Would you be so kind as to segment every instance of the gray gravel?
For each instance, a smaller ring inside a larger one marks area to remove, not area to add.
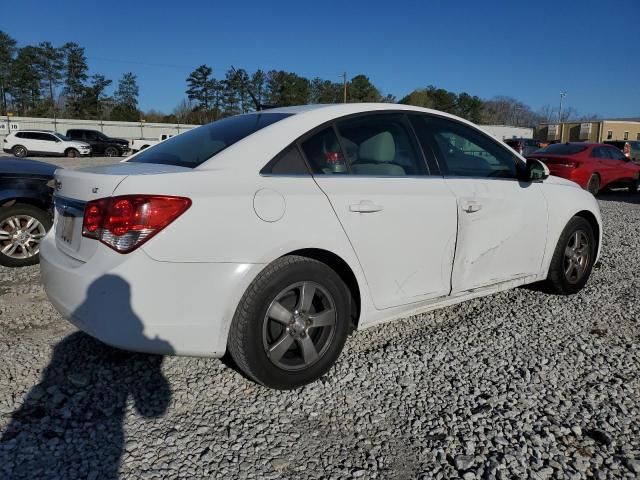
[[[74,330],[49,307],[40,287],[37,267],[20,270],[0,269],[0,471],[0,478],[145,478],[315,478],[319,479],[358,478],[533,478],[637,478],[640,474],[640,330],[638,322],[640,311],[640,196],[603,195],[600,202],[605,222],[604,254],[585,291],[571,297],[558,297],[523,288],[353,334],[336,366],[323,379],[298,391],[280,392],[258,387],[219,360],[152,356],[116,351]]]

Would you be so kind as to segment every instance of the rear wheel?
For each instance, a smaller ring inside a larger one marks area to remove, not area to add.
[[[77,149],[69,148],[65,153],[67,157],[72,158],[79,157],[80,155]]]
[[[600,189],[600,178],[598,174],[592,174],[587,185],[587,190],[595,196],[596,195],[597,195]]]
[[[628,183],[628,188],[630,193],[638,193],[638,189],[640,185],[640,182],[638,178],[637,178]]]
[[[110,147],[112,146],[105,148],[105,156],[110,157],[114,157],[119,156],[119,151],[114,147]]]
[[[27,148],[21,145],[17,145],[12,148],[12,152],[14,156],[21,158],[26,157],[28,153]]]
[[[0,208],[0,264],[9,267],[19,267],[37,263],[39,259],[39,248],[40,242],[52,225],[50,215],[41,209],[30,205],[16,204],[10,207]]]
[[[315,260],[298,256],[287,256],[274,261],[253,281],[240,302],[234,317],[228,339],[228,349],[234,361],[247,375],[263,385],[280,389],[292,389],[314,381],[325,373],[333,364],[340,354],[349,330],[349,296],[348,289],[338,275],[328,266]]]
[[[573,217],[568,223],[561,235],[557,245],[551,263],[547,283],[550,288],[557,293],[566,295],[576,293],[582,289],[590,276],[597,251],[596,239],[590,223],[582,217]]]

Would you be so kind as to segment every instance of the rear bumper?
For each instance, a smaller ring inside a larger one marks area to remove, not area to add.
[[[40,261],[42,281],[49,300],[62,315],[81,330],[109,345],[128,350],[151,353],[221,357],[225,353],[229,326],[237,304],[248,284],[263,266],[255,264],[218,263],[176,263],[155,261],[140,249],[124,256],[107,248],[99,248],[89,262],[84,263],[70,257],[57,248],[53,228],[41,244]]]

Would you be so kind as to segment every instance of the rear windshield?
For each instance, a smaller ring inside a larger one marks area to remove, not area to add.
[[[143,163],[166,164],[194,168],[201,164],[224,149],[263,128],[291,115],[282,113],[255,113],[226,118],[188,131],[168,139],[155,146],[151,147],[132,158],[129,162]]]
[[[536,153],[541,153],[563,155],[569,155],[578,153],[586,150],[588,145],[576,144],[553,144],[537,151]]]

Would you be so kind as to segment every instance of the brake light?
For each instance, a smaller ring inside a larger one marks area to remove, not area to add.
[[[574,161],[565,161],[561,163],[560,164],[560,165],[565,167],[572,168],[577,168],[580,166],[580,162]]]
[[[85,207],[82,232],[83,237],[96,239],[113,249],[121,253],[130,253],[163,229],[177,218],[191,206],[191,200],[183,197],[148,195],[126,195],[100,199],[88,202]]]

